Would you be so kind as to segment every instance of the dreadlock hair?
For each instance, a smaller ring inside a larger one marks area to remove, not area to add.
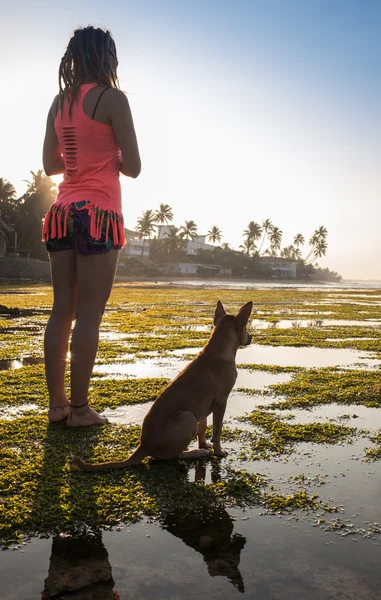
[[[109,31],[90,26],[75,30],[59,66],[59,107],[62,112],[64,99],[70,91],[69,117],[71,114],[72,107],[77,95],[80,85],[86,81],[93,81],[105,86],[119,88],[119,82],[117,76],[117,56],[115,43]]]

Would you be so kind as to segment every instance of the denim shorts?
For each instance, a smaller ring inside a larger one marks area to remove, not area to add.
[[[118,244],[114,244],[112,227],[108,227],[108,235],[106,235],[106,231],[108,224],[106,217],[103,221],[100,239],[94,239],[90,234],[90,215],[88,210],[84,207],[89,203],[86,201],[73,202],[70,207],[67,217],[66,228],[66,235],[63,237],[54,237],[45,242],[48,253],[69,250],[75,250],[80,254],[85,255],[105,253],[112,249],[119,249],[123,247]]]

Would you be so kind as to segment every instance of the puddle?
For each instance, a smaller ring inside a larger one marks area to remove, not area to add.
[[[237,355],[237,362],[249,364],[272,364],[280,366],[297,366],[313,368],[340,366],[348,366],[361,360],[364,368],[380,365],[380,361],[372,358],[368,352],[358,351],[347,349],[329,349],[309,347],[292,347],[256,345],[255,344],[238,350]]]
[[[24,357],[24,358],[5,360],[0,360],[0,371],[5,370],[11,370],[20,368],[24,366],[38,365],[44,363],[44,358],[40,357]]]
[[[30,403],[15,407],[13,406],[0,406],[0,419],[4,419],[9,420],[16,419],[24,415],[23,413],[31,411],[36,411],[38,410],[42,412],[40,407],[35,404]]]
[[[368,407],[361,405],[350,405],[342,406],[335,404],[321,405],[323,406],[314,407],[309,410],[298,409],[291,411],[276,410],[275,412],[285,419],[290,416],[293,417],[290,423],[301,423],[326,422],[333,421],[339,424],[351,427],[355,427],[361,429],[368,429],[373,432],[381,428],[381,409]],[[364,446],[368,443],[364,440]]]
[[[105,341],[118,341],[127,339],[131,337],[135,337],[139,334],[125,334],[109,331],[100,331],[99,338],[100,340]]]
[[[348,349],[330,349],[310,347],[302,347],[270,346],[257,344],[253,344],[244,348],[240,348],[237,353],[237,364],[272,364],[280,366],[298,366],[312,368],[340,366],[345,367],[351,366],[361,361],[361,368],[371,368],[379,366],[381,364],[379,360],[372,358],[372,354],[368,352]],[[185,348],[172,351],[172,356],[190,355],[197,354],[202,348]]]
[[[1,554],[1,597],[7,600],[43,598],[102,600],[150,599],[187,600],[203,595],[215,600],[246,597],[258,600],[315,600],[321,599],[378,600],[381,580],[379,566],[381,536],[365,537],[371,523],[381,520],[381,499],[380,492],[381,462],[367,463],[361,461],[365,447],[373,445],[367,438],[361,438],[351,445],[323,446],[315,444],[297,444],[295,454],[271,462],[259,461],[240,463],[228,457],[234,467],[262,473],[274,480],[275,489],[289,493],[304,489],[339,507],[337,513],[319,515],[327,523],[315,527],[317,517],[315,513],[281,516],[263,516],[260,508],[243,510],[202,504],[196,514],[183,506],[179,512],[161,505],[161,518],[155,522],[145,518],[140,524],[119,526],[120,531],[103,531],[89,541],[59,536],[52,539],[37,539]],[[322,367],[338,366],[346,368],[356,363],[363,369],[381,365],[370,353],[347,349],[327,349],[303,347],[273,347],[254,344],[237,352],[237,363],[272,364],[281,366]],[[111,377],[166,377],[172,380],[189,361],[183,355],[196,355],[202,348],[184,348],[164,357],[148,352],[134,363],[97,364],[94,373],[105,373]],[[381,410],[360,406],[325,405],[311,410],[280,411],[281,416],[295,415],[293,422],[310,423],[331,420],[344,425],[373,430],[381,426]],[[233,390],[228,400],[225,421],[230,427],[253,427],[249,424],[238,424],[236,417],[249,413],[259,404],[267,403],[267,399],[259,394],[250,396]],[[236,387],[246,387],[260,390],[276,382],[289,380],[290,375],[239,369]],[[105,411],[111,422],[141,424],[152,403],[143,403]],[[220,461],[215,461],[189,469],[184,480],[210,483],[218,480]],[[304,328],[319,320],[324,311],[304,311],[306,319],[293,319],[292,313],[282,312],[277,327],[291,327],[301,321]],[[26,357],[18,360],[0,361],[0,369],[15,369],[27,364],[42,364],[43,358]],[[326,531],[327,525],[339,518],[352,525],[357,534],[342,537],[343,530]],[[39,409],[33,403],[16,408],[8,407],[0,412],[0,418],[15,418],[24,412]],[[381,321],[336,321],[325,319],[324,326],[381,326]],[[136,334],[118,334],[108,330],[102,332],[101,339],[109,341],[128,339]],[[184,328],[196,331],[209,331],[209,325],[191,325]],[[292,479],[302,474],[306,477],[303,485]],[[234,442],[224,444],[227,450],[234,449]],[[159,485],[154,501],[161,501]],[[258,319],[266,328],[272,324]]]
[[[133,363],[123,363],[101,364],[95,366],[94,373],[102,374],[106,373],[113,377],[117,376],[142,378],[147,377],[160,377],[172,379],[179,374],[181,370],[185,368],[190,361],[186,361],[172,358],[168,359],[160,359],[156,358],[140,360]],[[238,369],[238,375],[235,387],[246,387],[256,389],[262,389],[267,386],[275,383],[288,381],[290,378],[290,374],[275,374],[264,371],[250,371],[246,369]]]
[[[329,319],[324,320],[317,317],[308,320],[304,319],[280,319],[279,321],[251,320],[251,327],[254,329],[260,329],[275,328],[279,329],[302,328],[331,327],[331,326],[344,327],[356,326],[361,327],[381,327],[381,321],[367,320],[360,321],[358,320],[339,320]]]
[[[140,377],[138,378],[149,377],[163,377],[172,379],[187,365],[189,361],[171,360],[161,359],[156,357],[151,359],[144,359],[131,363],[123,363],[101,364],[95,366],[94,373],[106,373],[115,376]]]
[[[321,515],[325,523],[313,528],[319,518],[317,514],[301,515],[298,521],[291,515],[262,516],[261,508],[243,510],[236,508],[226,509],[212,504],[206,504],[196,513],[185,507],[178,511],[163,508],[161,520],[121,526],[119,530],[101,532],[89,539],[58,536],[48,539],[35,539],[16,550],[2,553],[2,595],[8,600],[39,598],[69,600],[73,597],[93,600],[140,599],[191,600],[201,595],[215,600],[247,597],[260,600],[312,600],[328,599],[379,600],[379,538],[365,539],[361,534],[342,537],[343,530],[326,532],[326,528],[339,517],[353,527],[367,529],[376,517],[379,504],[368,506],[354,517],[351,511],[345,518],[342,514]],[[377,476],[367,476],[358,465],[352,465],[352,476],[333,478],[329,471],[329,482],[318,490],[320,494],[327,490],[334,495],[337,484],[344,490],[354,489],[357,498],[362,498],[363,491],[359,483],[375,487]],[[218,472],[207,466],[188,471],[190,480],[218,481]],[[296,487],[288,482],[295,465],[278,464],[286,488]],[[340,467],[346,475],[348,462],[339,459]],[[320,471],[312,468],[310,475],[311,482]],[[311,484],[306,480],[307,490]]]

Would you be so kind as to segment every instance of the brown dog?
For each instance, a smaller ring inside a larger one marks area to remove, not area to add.
[[[207,416],[213,413],[213,443],[214,453],[221,457],[227,455],[221,448],[220,440],[227,399],[235,383],[237,375],[236,364],[236,353],[239,347],[249,345],[251,341],[251,335],[247,333],[246,326],[252,310],[253,302],[246,303],[235,316],[226,313],[221,302],[218,301],[214,317],[214,327],[210,338],[206,345],[198,355],[160,394],[145,417],[142,426],[140,444],[128,459],[121,461],[92,464],[86,463],[74,456],[73,463],[80,468],[87,471],[95,471],[128,467],[139,464],[145,457],[150,456],[157,459],[198,458],[209,454],[206,439]],[[197,432],[199,449],[185,450]]]

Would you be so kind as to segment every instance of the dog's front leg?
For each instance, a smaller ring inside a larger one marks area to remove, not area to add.
[[[198,422],[197,426],[197,430],[198,444],[199,448],[203,448],[207,449],[211,447],[207,442],[206,438],[207,422],[207,417]]]
[[[223,418],[225,413],[227,401],[227,396],[216,398],[213,404],[213,446],[215,455],[221,457],[225,457],[228,453],[221,449],[221,437],[223,422]]]

